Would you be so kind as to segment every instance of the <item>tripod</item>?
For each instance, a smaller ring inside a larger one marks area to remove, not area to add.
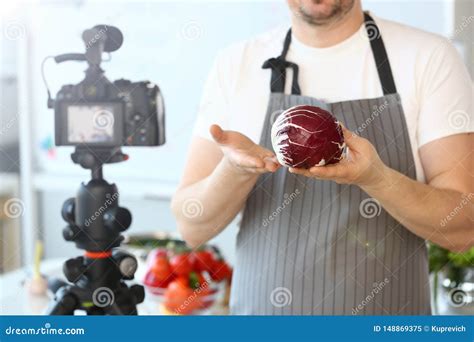
[[[116,185],[108,183],[103,177],[102,167],[104,163],[112,163],[125,161],[129,157],[123,154],[119,148],[113,149],[93,150],[77,147],[72,156],[72,160],[86,169],[91,169],[91,180],[86,184],[82,183],[75,198],[70,198],[64,202],[62,209],[62,217],[68,224],[63,231],[63,236],[66,241],[73,241],[79,249],[86,250],[84,255],[66,261],[63,266],[64,275],[69,282],[57,281],[50,283],[50,287],[55,293],[55,297],[47,313],[51,315],[73,315],[76,310],[83,310],[89,315],[137,315],[136,305],[144,301],[144,288],[139,285],[128,286],[124,281],[133,279],[137,266],[137,261],[135,257],[117,248],[123,240],[121,233],[130,226],[132,218],[130,213],[126,208],[120,207],[118,202],[119,196]]]

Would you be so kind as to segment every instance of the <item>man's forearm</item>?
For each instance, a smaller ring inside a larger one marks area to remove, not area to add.
[[[223,158],[212,173],[207,177],[193,184],[184,187],[178,190],[175,195],[172,202],[172,209],[177,220],[179,230],[190,247],[196,247],[208,241],[222,231],[232,220],[241,209],[249,193],[255,184],[259,174],[247,174],[239,171]]]
[[[415,181],[390,168],[386,168],[385,176],[381,182],[375,185],[362,187],[370,196],[378,200],[383,207],[398,221],[417,235],[454,251],[464,251],[473,245],[474,241],[471,217],[474,209],[474,193],[464,194],[458,191],[438,188]]]

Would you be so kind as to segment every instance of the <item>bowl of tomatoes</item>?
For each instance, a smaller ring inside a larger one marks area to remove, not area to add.
[[[146,270],[143,277],[143,283],[147,291],[147,297],[159,303],[161,313],[180,315],[199,315],[209,313],[213,306],[230,282],[232,274],[232,270],[217,247],[207,245],[195,250],[189,249],[184,242],[173,240],[164,246],[153,249],[149,252],[146,262]]]

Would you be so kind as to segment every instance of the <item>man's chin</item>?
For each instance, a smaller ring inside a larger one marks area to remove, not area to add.
[[[342,4],[342,6],[340,2],[333,2],[329,3],[324,1],[313,1],[313,2],[300,5],[299,9],[299,13],[302,18],[307,22],[314,25],[323,25],[331,23],[338,20],[350,11],[353,6],[354,2]]]

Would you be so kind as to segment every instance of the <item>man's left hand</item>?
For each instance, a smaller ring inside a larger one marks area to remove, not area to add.
[[[332,180],[341,184],[355,184],[361,186],[376,186],[382,183],[384,179],[384,173],[387,168],[380,158],[374,146],[366,139],[359,136],[342,126],[346,146],[349,148],[344,157],[339,163],[325,166],[315,166],[309,169],[289,168],[290,173],[298,174],[318,179]]]

